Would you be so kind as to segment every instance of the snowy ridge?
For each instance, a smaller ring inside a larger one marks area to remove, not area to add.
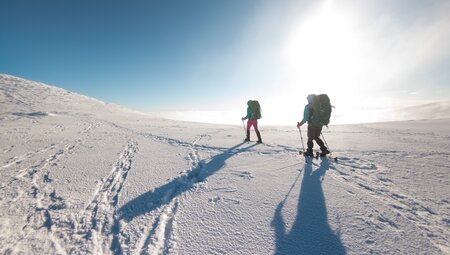
[[[450,198],[448,192],[450,185],[450,120],[437,120],[334,126],[323,132],[339,162],[324,160],[306,160],[298,154],[301,147],[298,130],[291,128],[261,126],[264,144],[244,143],[242,126],[222,126],[157,119],[60,89],[7,75],[0,75],[0,227],[0,254],[337,254],[450,254]]]

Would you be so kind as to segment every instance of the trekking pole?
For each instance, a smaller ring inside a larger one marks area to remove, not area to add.
[[[304,153],[305,152],[304,147],[303,137],[302,136],[301,129],[299,126],[298,130],[299,128],[299,133],[301,138],[302,146],[302,152]]]
[[[321,135],[324,142],[329,151],[331,151],[331,150],[326,141],[322,132],[321,131]]]
[[[322,132],[321,131],[321,135],[324,142],[329,151],[331,152],[330,155],[333,160],[337,162],[338,160],[338,158],[336,157],[333,158],[332,156],[332,152],[326,141]]]
[[[242,122],[244,131],[244,135],[246,135],[246,131],[244,121],[243,119]]]

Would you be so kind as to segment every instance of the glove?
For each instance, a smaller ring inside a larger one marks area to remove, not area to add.
[[[243,122],[245,119],[245,117],[240,118],[242,119]]]
[[[300,128],[303,124],[303,122],[297,122],[297,128]]]

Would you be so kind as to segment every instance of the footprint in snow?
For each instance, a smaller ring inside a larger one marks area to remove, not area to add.
[[[237,174],[238,176],[246,179],[249,180],[255,177],[249,172],[247,171],[243,171]]]
[[[377,166],[373,163],[367,160],[365,160],[357,158],[344,157],[340,157],[339,159],[339,163],[342,165],[354,168],[354,169],[367,170],[377,170]]]
[[[397,224],[392,220],[391,220],[383,215],[379,215],[377,218],[378,221],[384,224],[397,229],[399,228]]]
[[[387,178],[379,177],[378,180],[385,183],[392,183],[392,181],[391,180]]]
[[[220,202],[221,201],[221,197],[217,196],[213,196],[215,197],[209,198],[209,202],[214,205]]]

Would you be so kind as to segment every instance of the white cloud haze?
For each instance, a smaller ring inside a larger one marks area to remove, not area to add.
[[[442,78],[443,69],[449,69],[450,42],[450,2],[436,2],[426,10],[411,14],[393,3],[374,1],[367,1],[355,3],[336,1],[322,1],[307,5],[303,4],[280,7],[278,2],[271,2],[256,15],[253,23],[248,26],[247,34],[242,42],[245,47],[237,68],[236,80],[243,81],[243,87],[248,86],[252,89],[243,90],[232,103],[231,109],[238,109],[235,104],[240,101],[244,109],[247,99],[259,99],[266,114],[273,117],[270,122],[285,124],[292,123],[299,119],[308,94],[313,93],[328,93],[336,107],[334,113],[335,123],[371,122],[376,121],[391,120],[398,115],[391,112],[407,107],[448,100],[450,96],[450,87],[448,77]],[[407,15],[415,15],[412,19]],[[281,15],[285,10],[287,15]],[[422,118],[420,113],[416,118]]]

